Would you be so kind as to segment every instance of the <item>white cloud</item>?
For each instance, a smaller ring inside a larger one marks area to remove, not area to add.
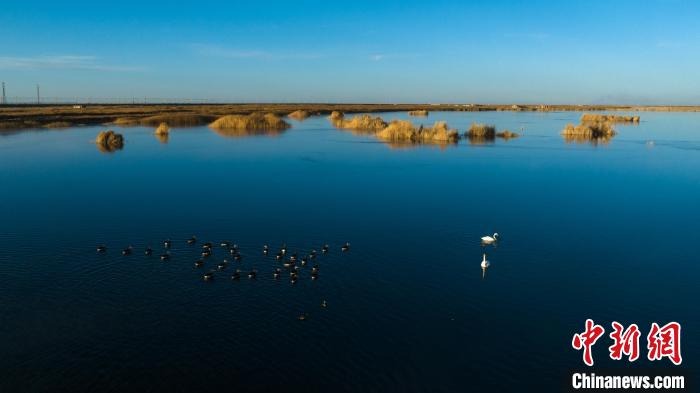
[[[656,42],[656,46],[660,48],[672,49],[676,49],[681,48],[685,46],[683,43],[675,41],[663,40],[661,40]]]
[[[503,35],[505,38],[524,39],[542,40],[550,37],[549,33],[535,32],[517,32],[515,33],[506,33]]]
[[[188,45],[196,53],[203,56],[233,59],[267,59],[271,60],[290,59],[316,59],[324,56],[314,53],[292,52],[274,52],[263,50],[245,50],[236,48],[232,48],[213,44],[207,44],[196,43]]]
[[[7,56],[0,56],[0,69],[32,70],[33,69],[70,69],[85,70],[108,71],[137,71],[142,69],[138,67],[134,67],[102,64],[96,56],[72,55],[48,55],[46,56],[23,57]]]

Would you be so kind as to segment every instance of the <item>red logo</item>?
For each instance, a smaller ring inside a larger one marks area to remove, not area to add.
[[[605,330],[602,326],[594,324],[593,320],[587,318],[586,323],[586,330],[582,333],[578,333],[573,336],[572,343],[573,348],[580,351],[583,347],[583,360],[586,365],[591,366],[594,364],[592,356],[591,348],[602,335],[604,334]]]
[[[609,336],[615,341],[609,348],[611,360],[620,360],[623,354],[628,356],[628,361],[633,362],[639,358],[639,338],[640,334],[638,326],[636,324],[632,324],[625,330],[623,326],[617,322],[612,322],[612,326],[614,330]]]
[[[647,337],[648,358],[650,361],[659,360],[667,356],[675,365],[681,364],[682,360],[680,345],[680,339],[681,327],[679,323],[675,322],[671,322],[660,328],[657,323],[652,323],[651,329]]]
[[[651,328],[647,336],[647,346],[648,352],[647,357],[650,362],[667,358],[676,365],[680,365],[682,361],[681,350],[681,325],[676,322],[671,322],[661,327],[656,323],[652,323]],[[635,361],[640,357],[639,345],[640,331],[637,324],[631,324],[626,328],[618,322],[612,322],[613,331],[608,336],[614,341],[609,348],[609,357],[614,360],[621,360],[624,355],[630,363]],[[574,334],[572,341],[572,347],[577,350],[583,350],[582,358],[586,365],[593,366],[592,346],[603,336],[605,329],[600,325],[595,324],[593,320],[587,318],[584,332]]]

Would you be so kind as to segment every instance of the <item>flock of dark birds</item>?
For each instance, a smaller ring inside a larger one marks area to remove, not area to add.
[[[320,267],[316,261],[319,254],[315,249],[301,257],[296,253],[291,253],[284,243],[274,255],[275,260],[279,262],[288,273],[292,284],[297,282],[302,268],[312,263],[310,276],[312,280],[318,280]],[[203,281],[212,281],[217,274],[222,274],[230,264],[229,258],[236,262],[241,262],[243,258],[238,245],[227,241],[223,241],[219,244],[229,256],[221,262],[217,263],[215,269],[211,269],[202,275]],[[205,260],[212,257],[214,253],[214,245],[210,242],[204,242],[201,247],[201,257],[194,262],[194,268],[204,268]],[[230,278],[235,281],[240,280],[243,275],[247,275],[248,279],[254,280],[259,276],[256,268],[245,273],[237,268],[233,272]],[[160,261],[168,261],[171,257],[170,251],[173,245],[172,240],[168,239],[163,242],[164,251],[160,256]],[[283,270],[280,266],[273,270],[272,275],[274,279],[281,279],[283,275]],[[128,256],[133,254],[134,250],[131,245],[121,251],[122,256]],[[264,245],[261,251],[263,256],[270,256],[272,251],[268,245]],[[329,244],[324,244],[320,249],[320,255],[327,255],[330,250]],[[195,246],[197,242],[197,237],[193,236],[185,241],[189,246]],[[144,256],[153,256],[154,251],[150,246],[144,249]],[[350,243],[346,242],[341,246],[341,250],[344,254],[350,250]],[[98,253],[106,253],[108,248],[104,245],[99,245],[96,249]],[[303,314],[298,317],[299,320],[306,320],[308,314]],[[322,308],[327,308],[327,303],[324,299],[321,303]]]
[[[318,279],[320,268],[316,260],[319,253],[315,250],[301,257],[296,253],[290,253],[287,247],[284,243],[278,250],[274,257],[288,272],[292,284],[297,282],[301,268],[313,263],[310,276],[312,280]],[[234,262],[241,262],[243,258],[240,252],[239,246],[228,241],[222,241],[219,246],[224,249]],[[201,258],[194,262],[195,268],[203,268],[206,259],[212,257],[214,252],[214,245],[210,242],[202,243]],[[215,269],[211,269],[203,274],[202,279],[206,281],[213,281],[217,273],[225,271],[230,263],[228,258],[217,264]],[[244,273],[239,269],[235,269],[231,276],[231,280],[240,280],[243,274],[247,274],[248,279],[255,280],[258,275],[257,268]],[[160,256],[160,261],[168,261],[171,256],[170,250],[174,242],[169,239],[164,241],[163,246],[165,250]],[[277,267],[272,273],[273,278],[281,280],[283,273],[283,268]],[[121,255],[128,256],[135,251],[131,245],[121,251]],[[268,245],[264,245],[261,252],[265,256],[269,256],[272,251]],[[323,256],[328,253],[330,249],[329,244],[325,244],[321,247],[320,252]],[[193,246],[197,243],[197,238],[193,236],[186,241],[188,245]],[[155,251],[150,247],[146,247],[143,255],[152,256]],[[351,244],[347,242],[340,247],[343,253],[348,252]],[[100,245],[96,248],[98,253],[105,253],[108,248],[104,245]],[[323,301],[320,306],[327,307],[327,302]]]

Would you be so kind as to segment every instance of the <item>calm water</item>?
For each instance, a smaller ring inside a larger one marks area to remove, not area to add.
[[[619,134],[607,145],[565,143],[558,133],[567,122],[576,122],[581,113],[434,113],[423,122],[445,120],[462,131],[473,121],[496,123],[499,129],[524,130],[520,139],[483,145],[407,148],[390,147],[370,137],[333,129],[325,118],[311,118],[278,135],[239,136],[217,134],[204,127],[172,130],[168,143],[160,143],[148,128],[125,128],[126,148],[111,154],[100,153],[90,141],[102,127],[0,134],[0,391],[185,391],[205,388],[244,391],[387,391],[420,392],[558,390],[583,361],[569,343],[589,317],[606,327],[606,336],[594,348],[595,364],[610,368],[669,367],[670,361],[612,362],[606,357],[611,320],[640,325],[643,356],[650,322],[679,321],[683,326],[683,368],[698,368],[700,317],[697,313],[700,230],[700,114],[643,113],[640,125],[618,127]],[[262,244],[278,247],[282,242],[301,254],[329,242],[331,253],[319,258],[320,277],[313,282],[307,265],[297,284],[273,279],[274,258],[261,255]],[[227,255],[218,246],[202,270],[192,267],[201,248],[183,242],[194,233],[202,241],[230,240],[239,243],[244,258],[206,283],[200,277]],[[259,270],[258,280],[229,280],[234,267]],[[497,247],[482,248],[478,238],[496,231],[503,236]],[[173,238],[172,260],[162,263],[158,258],[164,238]],[[492,264],[484,278],[479,263],[485,250]],[[120,256],[120,250],[131,244],[135,250],[132,256]],[[157,249],[153,258],[142,255],[146,244]],[[342,255],[339,245],[350,240],[351,252]],[[94,252],[99,243],[110,247],[105,255]],[[405,114],[383,114],[385,119],[404,118]]]

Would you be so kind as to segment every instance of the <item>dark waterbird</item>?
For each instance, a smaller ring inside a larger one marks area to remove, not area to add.
[[[196,238],[197,237],[193,236],[187,240],[187,244],[190,244],[191,245],[196,243]]]
[[[132,246],[128,246],[128,247],[122,250],[122,255],[126,256],[131,255],[133,249]]]
[[[224,248],[229,248],[231,243],[230,242],[230,241],[225,240],[220,243],[220,246]]]
[[[280,250],[280,253],[283,255],[285,255],[287,251],[287,249],[286,244],[283,244]]]
[[[280,268],[276,268],[273,274],[273,276],[276,280],[277,279],[279,278],[281,274],[281,270]]]
[[[169,239],[168,239],[164,241],[164,247],[166,248],[170,248],[172,245],[172,241]]]
[[[241,273],[240,269],[236,269],[231,277],[232,280],[239,280],[241,275]]]
[[[342,251],[345,252],[349,251],[350,245],[349,241],[348,243],[347,241],[341,248]]]
[[[165,253],[160,256],[161,261],[166,261],[170,259],[170,255],[167,253]]]
[[[242,258],[241,254],[235,254],[234,256],[234,260],[237,262],[239,262],[243,259]]]
[[[96,249],[98,253],[103,253],[107,251],[107,247],[103,245],[101,245],[97,246],[97,249]]]
[[[211,242],[207,242],[202,245],[203,249],[206,249],[211,250],[213,245],[212,244]]]
[[[196,260],[194,264],[196,268],[202,267],[204,265],[204,261],[201,259],[197,260]]]
[[[144,255],[149,256],[151,256],[153,252],[153,251],[150,247],[146,247],[146,249],[144,251]]]
[[[318,279],[318,272],[312,272],[311,275],[311,279],[314,280]]]
[[[202,253],[201,254],[202,257],[205,258],[209,257],[213,254],[212,253],[211,249],[204,249]]]
[[[327,308],[328,304],[326,300],[322,300],[321,305],[322,308]]]
[[[308,318],[308,314],[304,313],[304,314],[299,315],[297,319],[300,321],[306,321]]]
[[[217,265],[218,270],[223,270],[227,267],[228,263],[228,261],[226,260],[224,260],[218,264]]]
[[[269,249],[268,245],[264,245],[263,248],[263,255],[268,255],[269,251]]]
[[[322,247],[322,253],[326,254],[326,252],[327,254],[329,250],[329,246],[328,244],[324,244]]]
[[[207,272],[203,275],[203,279],[206,281],[209,281],[214,279],[214,272],[210,271],[208,272]]]
[[[257,275],[257,270],[252,270],[252,271],[248,273],[248,278],[252,279],[256,279]]]

